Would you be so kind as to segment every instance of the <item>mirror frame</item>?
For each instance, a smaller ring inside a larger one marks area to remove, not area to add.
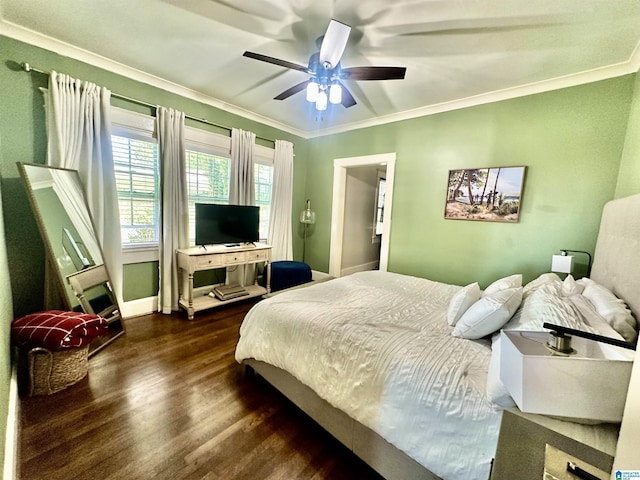
[[[116,296],[112,291],[107,267],[104,263],[104,255],[98,240],[95,236],[95,225],[86,200],[86,195],[77,171],[40,164],[16,162],[25,186],[33,214],[37,224],[40,235],[45,247],[45,294],[44,303],[45,309],[60,309],[60,305],[69,311],[78,309],[87,313],[93,313],[83,306],[82,299],[75,294],[67,276],[74,276],[85,268],[98,265],[103,265],[108,277],[103,290],[111,300],[115,309],[115,316],[112,309],[110,309],[111,315],[107,320],[109,324],[109,332],[93,340],[89,348],[89,357],[125,333],[124,325],[121,314],[121,309]],[[36,199],[32,180],[27,169],[34,168],[67,172],[73,175],[75,180],[82,191],[82,200],[91,223],[91,228],[96,244],[96,253],[100,254],[100,264],[94,260],[93,265],[87,265],[83,260],[84,268],[68,275],[64,275],[58,265],[56,253],[50,233],[47,229],[43,213]],[[71,299],[76,300],[73,305]]]

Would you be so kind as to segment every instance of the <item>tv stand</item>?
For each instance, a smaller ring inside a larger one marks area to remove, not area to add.
[[[209,245],[204,251],[200,246],[184,249],[175,250],[179,272],[179,306],[187,310],[189,321],[193,319],[195,312],[270,293],[270,273],[271,245],[258,243],[231,247],[224,245]],[[196,271],[224,268],[232,266],[242,266],[242,282],[244,282],[246,265],[265,262],[266,288],[257,284],[257,274],[252,285],[240,285],[246,290],[247,294],[223,300],[219,299],[209,295],[210,288],[203,294],[194,294],[193,278]]]

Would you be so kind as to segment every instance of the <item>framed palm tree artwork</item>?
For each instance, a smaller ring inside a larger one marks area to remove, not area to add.
[[[501,222],[513,223],[518,222],[519,218],[523,185],[526,167],[522,166],[500,167],[449,170],[444,219],[450,219]]]

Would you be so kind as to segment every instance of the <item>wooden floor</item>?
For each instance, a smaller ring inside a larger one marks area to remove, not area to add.
[[[234,350],[242,318],[253,303],[249,301],[198,314],[189,322],[183,312],[169,316],[154,314],[125,321],[126,333],[90,359],[88,376],[75,385],[53,395],[21,398],[19,479],[201,479],[375,479],[380,477],[259,377],[245,377],[243,368],[234,361]]]

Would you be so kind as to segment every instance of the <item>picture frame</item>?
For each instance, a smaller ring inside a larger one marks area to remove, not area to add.
[[[519,222],[522,195],[526,166],[510,166],[508,167],[490,167],[482,168],[449,170],[448,176],[444,218],[448,219],[515,223]]]

